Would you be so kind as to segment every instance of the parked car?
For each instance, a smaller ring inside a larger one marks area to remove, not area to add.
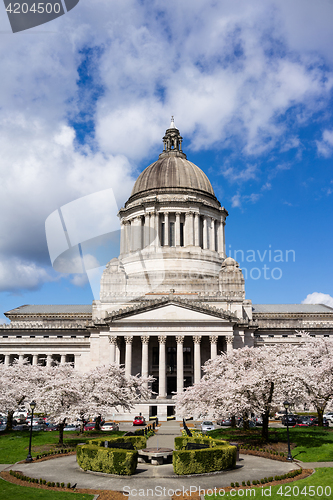
[[[218,424],[216,425],[223,426],[231,426],[232,424],[231,418],[229,417],[224,417],[226,418],[222,418],[216,422]]]
[[[302,427],[307,427],[311,424],[311,420],[309,416],[299,416],[296,420],[296,424],[293,426]]]
[[[256,426],[262,426],[263,424],[263,420],[261,416],[257,417],[255,417],[252,419]]]
[[[215,430],[215,427],[212,421],[203,421],[201,424],[201,431],[204,433],[208,431]]]
[[[84,427],[85,432],[86,431],[90,431],[95,429],[95,422],[87,422]]]
[[[285,414],[285,410],[279,410],[281,411],[277,411],[274,416],[276,420],[280,420],[284,417],[286,413]]]
[[[51,424],[51,423],[47,425],[44,429],[44,431],[57,431],[59,429],[58,424]]]
[[[101,430],[104,431],[108,431],[110,432],[115,431],[119,431],[119,424],[112,422],[106,422],[101,426]]]
[[[322,416],[325,418],[331,423],[333,423],[333,412],[329,412],[327,413],[326,413]]]
[[[137,426],[137,425],[141,426],[145,426],[146,424],[145,417],[143,416],[136,416],[133,421],[133,426]]]
[[[253,428],[257,426],[256,425],[254,421],[249,419],[248,421],[249,427],[249,428]],[[238,428],[241,429],[243,428],[243,419],[240,419],[237,425]]]
[[[312,420],[310,424],[310,426],[318,426],[318,420],[317,418],[313,420]],[[325,427],[329,427],[329,421],[325,418],[323,418],[323,426]]]
[[[19,425],[14,425],[13,428],[14,431],[22,431],[29,430],[29,426],[26,424],[17,424]]]
[[[46,425],[44,424],[37,424],[32,426],[32,431],[44,431],[46,429]]]
[[[6,428],[6,424],[0,424],[0,432],[5,430]]]
[[[80,430],[80,426],[76,424],[66,424],[66,425],[63,430],[66,431],[78,431]]]
[[[288,415],[288,424],[289,426],[293,426],[296,425],[297,421],[297,415],[289,414]],[[286,426],[287,424],[287,419],[285,414],[284,417],[282,419],[282,424]]]

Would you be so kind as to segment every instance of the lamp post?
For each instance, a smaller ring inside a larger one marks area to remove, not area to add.
[[[29,444],[29,448],[28,455],[26,459],[26,462],[32,462],[33,460],[33,459],[31,455],[31,450],[32,436],[33,418],[34,410],[36,406],[35,400],[30,403],[31,412],[32,410],[31,417],[31,422],[30,433]]]
[[[288,414],[288,409],[290,405],[291,404],[287,401],[286,400],[283,404],[285,408],[286,412],[286,416],[287,432],[288,450],[287,460],[290,461],[294,460],[293,459],[291,454],[290,445],[289,431]]]

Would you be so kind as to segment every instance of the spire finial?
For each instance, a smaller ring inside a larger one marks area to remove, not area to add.
[[[174,121],[174,117],[172,114],[171,119],[171,123],[170,127],[166,131],[165,135],[163,138],[164,147],[163,152],[158,156],[161,158],[168,156],[177,156],[186,159],[186,155],[182,150],[182,138],[179,131],[175,125]]]
[[[172,116],[171,119],[171,123],[170,128],[175,128],[174,120],[174,116]]]

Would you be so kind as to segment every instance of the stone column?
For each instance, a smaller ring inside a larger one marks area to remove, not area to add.
[[[227,353],[232,351],[233,349],[233,335],[228,335],[226,336],[227,348]]]
[[[184,246],[193,246],[194,242],[193,239],[193,213],[191,212],[186,212],[185,217],[185,233]]]
[[[217,348],[218,336],[212,335],[208,338],[210,339],[211,347],[211,359],[215,359],[217,356]]]
[[[225,221],[222,221],[222,229],[223,245],[223,256],[226,257],[226,253],[225,238]]]
[[[224,250],[223,225],[222,218],[218,223],[217,235],[218,239],[218,251],[219,255],[223,257],[224,255]]]
[[[169,213],[167,212],[165,212],[164,217],[164,244],[165,246],[169,246]]]
[[[120,253],[121,255],[125,253],[125,237],[126,239],[125,230],[125,226],[123,220],[121,223],[121,228],[120,245]]]
[[[120,363],[120,348],[118,343],[117,341],[115,348],[115,361],[118,366]]]
[[[145,214],[144,219],[143,239],[143,248],[149,246],[150,240],[150,225],[149,214]]]
[[[24,355],[23,354],[19,354],[19,361],[22,362],[24,361]]]
[[[61,356],[61,361],[60,362],[61,364],[65,364],[66,362],[66,356],[67,355],[63,354]]]
[[[148,354],[149,340],[149,336],[141,336],[142,348],[142,357],[141,372],[141,376],[144,377],[148,377]],[[144,383],[145,388],[148,388],[148,381]]]
[[[158,398],[162,399],[166,397],[166,342],[166,336],[158,336],[159,346],[159,391]]]
[[[51,366],[52,364],[52,356],[48,354],[46,358],[46,366]]]
[[[194,384],[199,383],[201,379],[201,349],[200,351],[201,336],[193,336],[194,346]]]
[[[131,375],[132,367],[132,346],[133,336],[125,336],[124,339],[126,344],[125,349],[125,375],[128,379]]]
[[[200,245],[200,218],[198,213],[195,213],[194,216],[194,245],[197,247],[201,246]]]
[[[124,248],[124,252],[125,254],[129,253],[131,249],[130,244],[130,222],[128,221],[124,221],[124,225],[125,227],[124,231],[125,237]]]
[[[207,249],[208,247],[208,239],[207,222],[207,218],[208,217],[204,216],[203,221],[203,249]]]
[[[175,235],[175,246],[180,246],[180,213],[176,212],[176,218]]]
[[[115,361],[115,357],[117,340],[117,336],[109,336],[110,350],[110,363],[114,363]]]
[[[6,366],[7,364],[7,367],[10,363],[10,356],[11,355],[7,354],[5,356],[5,362],[4,362]]]
[[[151,245],[154,243],[156,235],[155,229],[155,212],[151,212],[150,215],[150,243]]]
[[[182,393],[184,388],[184,374],[183,353],[183,348],[184,336],[180,335],[176,336],[177,348],[177,393]]]
[[[211,221],[211,225],[210,236],[211,234],[210,241],[210,249],[213,251],[215,251],[215,219],[212,218]]]

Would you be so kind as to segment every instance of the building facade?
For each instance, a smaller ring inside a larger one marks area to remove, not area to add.
[[[245,284],[243,274],[236,261],[225,254],[225,226],[228,212],[218,201],[209,180],[202,170],[188,160],[182,149],[182,137],[172,121],[163,139],[164,147],[157,161],[148,166],[139,176],[125,205],[119,212],[121,230],[120,255],[108,263],[102,275],[99,300],[90,305],[75,306],[33,305],[22,306],[5,313],[12,322],[0,326],[0,360],[8,364],[15,358],[26,358],[33,364],[51,364],[56,361],[73,363],[78,370],[87,371],[101,364],[118,363],[124,365],[127,374],[153,375],[153,398],[137,406],[131,414],[118,415],[120,419],[129,419],[135,413],[141,412],[147,417],[157,415],[162,421],[175,413],[172,395],[199,381],[202,373],[202,365],[209,359],[235,348],[285,342],[298,343],[298,330],[307,330],[312,335],[332,336],[333,332],[333,309],[324,305],[289,304],[255,305],[245,297]]]

